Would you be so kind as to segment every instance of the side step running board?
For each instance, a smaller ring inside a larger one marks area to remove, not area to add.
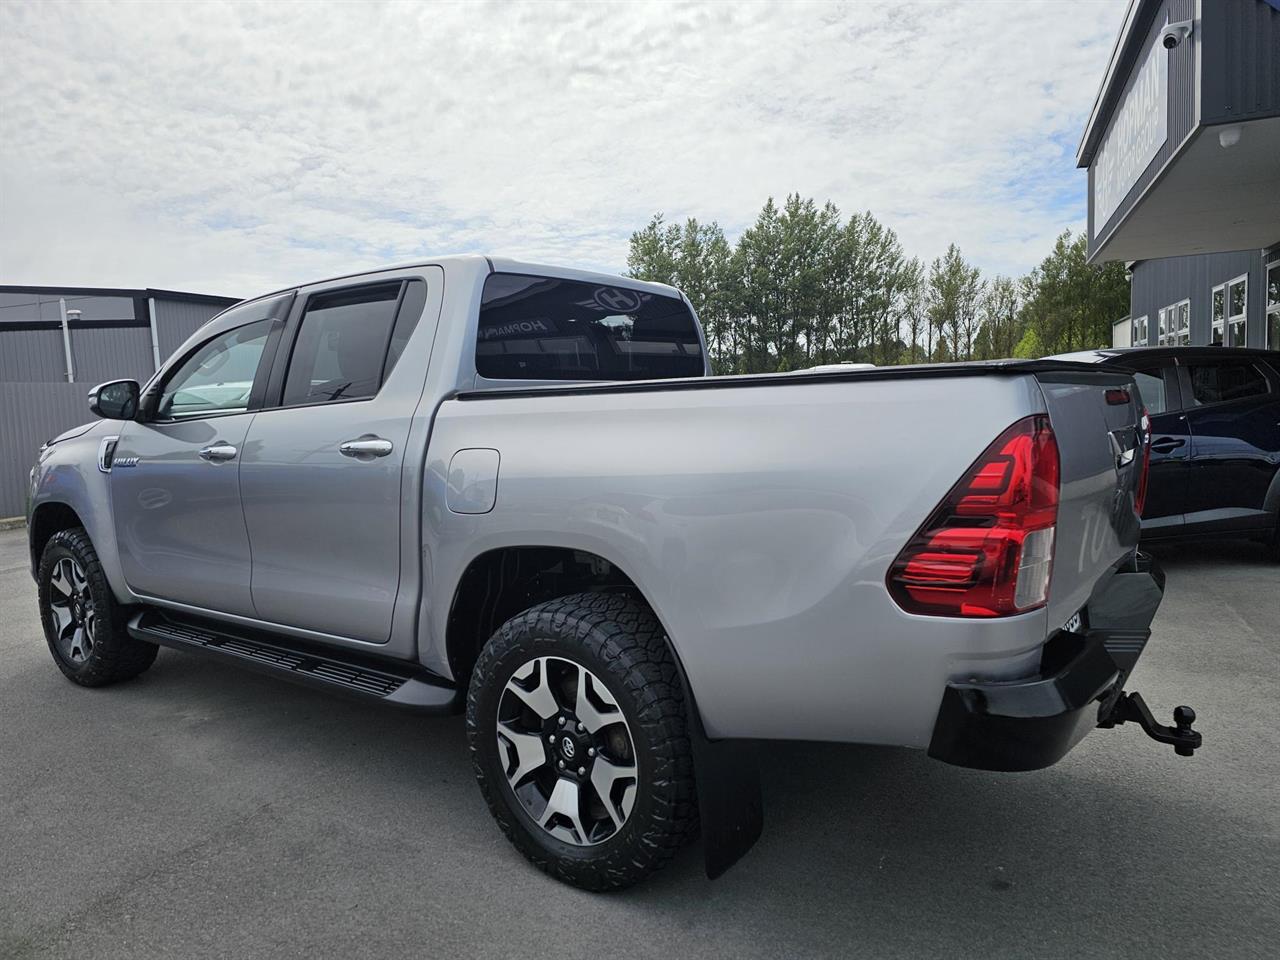
[[[458,690],[447,681],[411,664],[377,660],[317,648],[285,636],[238,630],[228,625],[184,619],[154,610],[145,610],[132,618],[127,631],[135,638],[175,649],[205,653],[268,674],[317,688],[374,700],[425,713],[453,713],[459,704]]]

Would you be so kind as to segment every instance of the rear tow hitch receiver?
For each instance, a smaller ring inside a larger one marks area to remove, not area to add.
[[[1173,745],[1176,755],[1190,757],[1202,744],[1201,734],[1191,728],[1197,717],[1193,708],[1184,705],[1176,707],[1173,712],[1174,727],[1158,723],[1140,693],[1121,693],[1105,717],[1099,721],[1098,727],[1109,728],[1131,721],[1138,723],[1149,737],[1159,742]]]

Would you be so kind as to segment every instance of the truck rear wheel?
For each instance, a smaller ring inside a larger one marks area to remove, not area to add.
[[[689,837],[696,822],[693,764],[680,678],[660,624],[644,603],[621,593],[584,593],[536,605],[506,622],[485,645],[473,672],[467,699],[468,738],[477,779],[490,809],[505,835],[535,866],[554,877],[591,891],[627,888],[666,863]]]
[[[116,603],[90,539],[82,527],[59,531],[49,539],[42,554],[38,578],[38,599],[42,622],[49,649],[58,667],[67,678],[83,686],[100,686],[134,677],[149,669],[159,651],[155,645],[135,639],[127,633],[123,609]]]

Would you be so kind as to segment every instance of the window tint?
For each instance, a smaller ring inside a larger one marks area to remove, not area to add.
[[[1239,362],[1229,363],[1225,362],[1189,366],[1188,370],[1191,382],[1193,397],[1198,404],[1204,404],[1235,400],[1269,393],[1269,388],[1266,379],[1254,364]]]
[[[480,376],[491,379],[590,380],[627,380],[701,376],[705,368],[695,320],[682,300],[621,287],[515,274],[490,274],[484,286],[477,339],[476,366]]]
[[[1167,404],[1165,379],[1167,371],[1163,368],[1156,368],[1144,371],[1135,371],[1133,375],[1144,405],[1149,413],[1153,415],[1164,413],[1168,408]]]
[[[179,419],[203,416],[212,413],[228,413],[246,411],[250,393],[271,325],[272,320],[261,320],[232,330],[210,341],[195,352],[168,380],[161,394],[156,414],[163,419]]]
[[[410,280],[407,285],[393,329],[381,380],[385,382],[401,355],[420,318],[426,304],[426,283],[420,280]]]
[[[367,398],[375,395],[380,385],[402,284],[395,282],[318,295],[308,302],[289,364],[282,403],[289,405]]]

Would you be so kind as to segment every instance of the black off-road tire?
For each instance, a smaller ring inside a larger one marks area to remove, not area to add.
[[[668,862],[693,833],[697,823],[694,771],[681,678],[661,626],[647,605],[627,593],[581,593],[538,604],[507,621],[483,647],[472,674],[467,699],[467,731],[475,773],[486,802],[505,835],[537,868],[556,878],[592,892],[628,888]],[[567,659],[594,673],[615,697],[629,727],[638,771],[636,799],[625,823],[604,841],[588,847],[567,843],[545,831],[524,808],[507,781],[497,742],[498,707],[505,685],[530,658],[545,656]]]
[[[54,661],[65,676],[72,681],[85,687],[96,687],[134,678],[149,668],[157,656],[158,646],[131,637],[126,630],[126,611],[115,600],[95,550],[85,530],[77,527],[58,532],[51,537],[42,553],[38,576],[38,601],[45,637]],[[92,649],[78,662],[72,660],[59,649],[51,608],[51,582],[54,569],[61,560],[68,557],[74,560],[83,573],[96,615]]]

